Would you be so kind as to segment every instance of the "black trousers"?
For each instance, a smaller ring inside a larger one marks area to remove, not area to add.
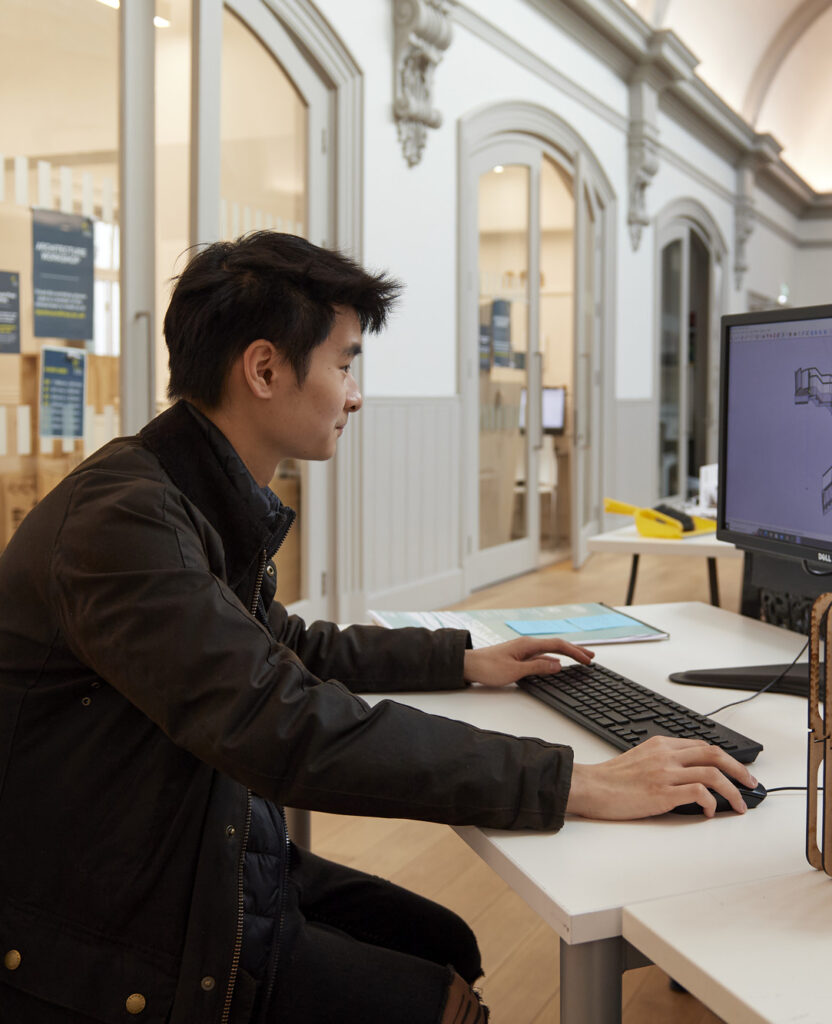
[[[253,1019],[278,1024],[439,1024],[454,970],[470,985],[482,975],[480,954],[473,932],[460,917],[442,906],[376,877],[325,860],[304,850],[293,848],[288,899],[280,945],[277,976],[268,1007],[259,1007]]]

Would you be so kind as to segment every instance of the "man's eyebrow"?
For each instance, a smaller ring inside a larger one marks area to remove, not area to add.
[[[345,357],[349,356],[354,357],[358,356],[362,354],[362,345],[359,343],[355,343],[345,347],[342,351],[342,355]]]

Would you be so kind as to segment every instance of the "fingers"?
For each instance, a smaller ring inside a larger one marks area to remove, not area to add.
[[[740,784],[753,788],[757,785],[757,780],[746,766],[737,761],[726,752],[717,746],[700,740],[681,740],[685,746],[680,748],[680,763],[689,766],[712,766]]]
[[[520,640],[511,642],[519,644],[524,659],[533,659],[545,654],[561,654],[587,665],[594,657],[594,651],[558,638],[523,638]]]

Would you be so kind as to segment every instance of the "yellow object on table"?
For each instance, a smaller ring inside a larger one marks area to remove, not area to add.
[[[691,530],[684,530],[680,521],[655,509],[637,506],[609,498],[604,498],[604,512],[616,514],[633,514],[637,531],[643,536],[679,539],[715,532],[716,522],[703,517],[691,516],[695,527]]]

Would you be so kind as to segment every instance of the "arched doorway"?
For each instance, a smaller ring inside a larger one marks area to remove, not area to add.
[[[675,203],[660,214],[657,224],[657,370],[657,496],[662,499],[685,501],[694,499],[699,493],[699,469],[716,459],[718,425],[716,416],[719,372],[719,322],[724,306],[724,273],[726,246],[714,221],[703,207],[691,200]]]
[[[586,539],[599,529],[603,441],[603,393],[611,384],[610,294],[613,193],[599,164],[583,141],[553,113],[532,105],[508,103],[476,112],[460,123],[459,197],[460,229],[459,352],[464,425],[463,540],[466,587],[472,589],[532,569],[550,558],[570,556],[577,566],[586,556]]]

